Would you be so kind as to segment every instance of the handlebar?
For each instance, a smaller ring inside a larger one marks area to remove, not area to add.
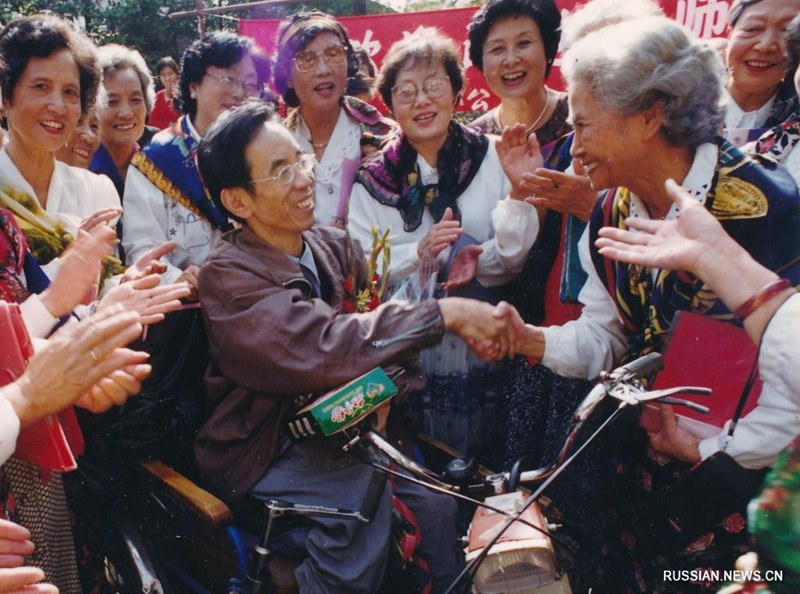
[[[576,436],[585,422],[604,399],[611,397],[619,402],[617,411],[629,406],[658,401],[687,407],[704,414],[709,412],[708,408],[693,402],[672,397],[676,394],[711,394],[711,389],[688,386],[649,391],[644,387],[643,380],[663,367],[663,357],[658,353],[650,353],[615,369],[610,372],[602,372],[598,383],[578,406],[571,420],[569,433],[556,460],[548,466],[522,472],[518,462],[510,471],[494,474],[484,478],[478,484],[474,481],[460,481],[460,485],[438,475],[417,462],[407,457],[387,442],[366,423],[354,430],[344,448],[348,451],[358,444],[366,443],[414,476],[439,490],[453,493],[465,492],[482,497],[515,490],[521,484],[538,483],[550,477],[563,465],[569,454]]]

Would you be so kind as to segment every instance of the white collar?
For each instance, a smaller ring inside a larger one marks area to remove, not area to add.
[[[193,139],[199,143],[202,139],[202,138],[193,125],[192,120],[191,122],[191,117],[187,116],[186,119],[188,126],[189,132]]]
[[[730,128],[737,129],[741,128],[748,129],[764,127],[773,107],[777,94],[773,95],[766,103],[756,110],[746,112],[740,107],[729,93],[725,90],[722,101],[726,107],[725,120],[725,128]]]
[[[704,143],[696,149],[694,158],[687,176],[682,180],[681,185],[689,194],[701,204],[705,204],[707,193],[712,183],[719,151],[714,143]],[[630,216],[634,217],[649,218],[648,212],[642,200],[636,194],[631,194]],[[664,220],[676,219],[680,210],[676,205],[672,204]]]

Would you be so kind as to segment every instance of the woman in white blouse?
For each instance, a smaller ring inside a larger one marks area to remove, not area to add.
[[[70,140],[82,114],[86,114],[94,102],[99,78],[94,47],[85,37],[72,32],[67,33],[52,25],[37,41],[36,55],[28,55],[28,48],[16,42],[29,29],[37,28],[46,17],[38,16],[16,26],[15,31],[0,41],[6,64],[1,71],[3,104],[8,123],[8,141],[0,151],[0,189],[17,197],[25,194],[36,202],[32,205],[19,203],[21,208],[34,213],[40,209],[56,218],[70,234],[74,235],[79,227],[89,229],[98,222],[110,220],[120,215],[120,202],[113,185],[109,179],[56,160],[55,153]]]
[[[800,0],[734,0],[729,13],[728,41],[725,52],[728,74],[725,84],[727,103],[724,126],[728,129],[755,129],[771,127],[798,116],[798,100],[790,80],[785,80],[789,66],[786,56],[785,30],[790,21],[800,10]]]
[[[221,233],[232,228],[231,224],[216,208],[207,196],[193,159],[200,139],[220,114],[250,98],[259,96],[268,78],[269,68],[266,58],[250,39],[226,32],[215,32],[195,41],[183,55],[180,79],[180,99],[183,115],[175,125],[156,134],[148,145],[134,155],[125,181],[123,227],[123,243],[128,263],[132,262],[148,251],[168,241],[173,241],[178,245],[167,257],[167,270],[163,275],[164,282],[184,281],[196,288],[198,270]]]
[[[496,301],[500,294],[493,290],[518,275],[539,230],[536,209],[525,201],[526,194],[521,187],[522,174],[541,166],[542,159],[534,134],[527,139],[523,123],[507,129],[500,140],[481,134],[456,122],[453,117],[465,81],[457,44],[434,30],[423,28],[391,47],[379,75],[379,91],[400,126],[400,133],[390,139],[378,155],[359,169],[350,202],[348,230],[369,252],[373,226],[382,231],[391,226],[389,283],[392,287],[421,271],[441,270],[446,290],[470,291],[467,295]],[[492,445],[495,408],[497,403],[495,369],[477,361],[458,337],[448,335],[440,346],[422,353],[429,382],[421,400],[426,431],[455,447],[478,453]]]
[[[297,13],[284,22],[278,35],[278,47],[274,77],[275,86],[290,109],[285,124],[303,150],[315,156],[315,212],[317,224],[344,226],[347,215],[347,205],[356,172],[363,159],[371,156],[394,129],[393,122],[382,117],[375,108],[353,97],[345,96],[346,82],[357,74],[357,61],[346,30],[333,17],[317,10]]]

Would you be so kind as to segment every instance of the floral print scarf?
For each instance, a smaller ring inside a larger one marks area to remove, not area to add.
[[[800,121],[793,121],[784,123],[774,127],[767,131],[756,141],[755,150],[758,154],[765,155],[774,159],[782,163],[789,154],[793,150],[800,140]]]
[[[13,213],[5,209],[0,209],[0,299],[10,303],[20,303],[27,297],[28,293],[22,279],[27,243],[15,220]]]
[[[389,140],[379,155],[362,165],[356,175],[356,181],[362,184],[374,199],[382,204],[396,208],[400,211],[406,232],[414,232],[421,223],[424,211],[428,207],[435,221],[439,221],[448,207],[452,209],[455,219],[460,218],[457,199],[469,186],[477,173],[488,151],[489,138],[452,120],[449,125],[447,140],[439,151],[437,160],[438,184],[422,184],[417,158],[418,154],[401,131]]]

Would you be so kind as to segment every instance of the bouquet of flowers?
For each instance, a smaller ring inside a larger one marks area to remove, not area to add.
[[[348,313],[361,313],[374,310],[381,302],[388,282],[390,261],[390,249],[389,234],[391,229],[389,226],[381,235],[377,226],[372,226],[372,246],[367,259],[367,285],[359,290],[355,291],[355,272],[351,264],[348,276],[345,282],[345,291],[348,297],[344,304],[344,310]],[[382,252],[383,256],[381,274],[377,274],[378,258]],[[348,237],[347,245],[348,249],[348,262],[350,259],[350,242]]]

